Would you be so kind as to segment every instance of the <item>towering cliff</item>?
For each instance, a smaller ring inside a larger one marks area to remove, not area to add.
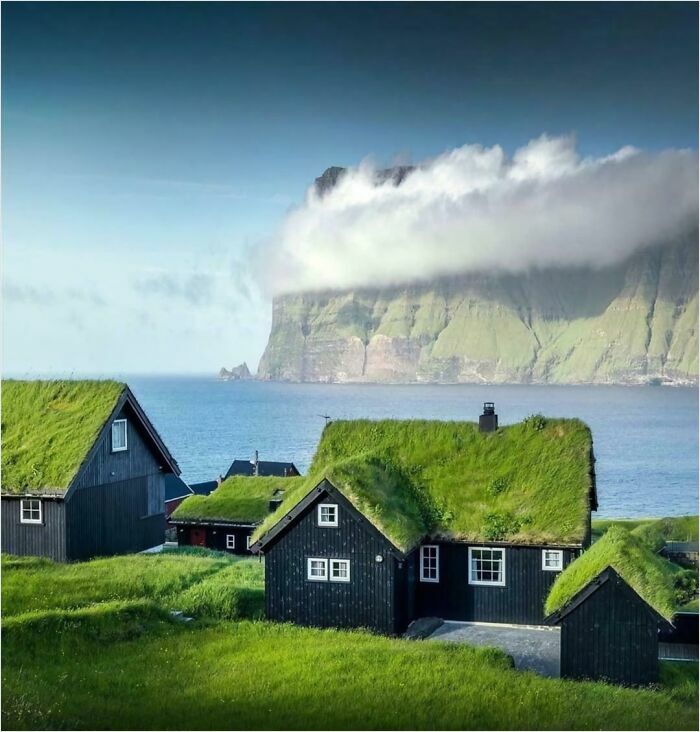
[[[696,236],[682,242],[640,252],[622,264],[604,269],[544,270],[522,275],[471,275],[424,284],[377,290],[303,293],[274,299],[272,330],[258,369],[258,378],[277,380],[339,382],[593,383],[698,383],[698,257]]]

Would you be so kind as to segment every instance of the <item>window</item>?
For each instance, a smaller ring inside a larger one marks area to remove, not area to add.
[[[420,550],[420,580],[423,582],[439,582],[439,546],[422,546]]]
[[[542,569],[548,571],[561,571],[563,568],[563,550],[550,550],[544,549],[542,552]]]
[[[307,579],[315,581],[323,581],[327,580],[327,559],[315,558],[309,558],[307,561]]]
[[[22,499],[20,502],[20,523],[38,524],[42,524],[42,504],[40,499]]]
[[[229,549],[234,549],[235,547],[235,535],[230,534],[226,534],[226,548]]]
[[[112,424],[112,452],[124,451],[127,450],[127,423],[126,419],[120,419],[114,421]]]
[[[247,535],[246,538],[246,547],[249,551],[250,548],[253,543],[252,539],[252,535]]]
[[[320,504],[318,507],[318,525],[325,527],[338,527],[338,508],[336,504]]]
[[[476,585],[484,585],[505,586],[505,553],[504,549],[496,548],[475,548],[469,547],[469,584]]]
[[[345,559],[330,559],[330,581],[337,582],[350,582],[350,561]]]

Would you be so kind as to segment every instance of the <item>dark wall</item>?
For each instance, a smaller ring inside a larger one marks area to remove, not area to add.
[[[2,497],[2,552],[18,555],[44,556],[59,561],[66,561],[65,506],[63,500],[42,499],[42,524],[20,524],[20,499]]]
[[[111,452],[111,423],[105,431],[94,454],[82,471],[66,502],[67,559],[86,559],[91,557],[141,551],[163,543],[165,535],[164,498],[164,481],[159,460],[130,407],[126,405],[115,419],[127,418],[127,451]]]
[[[163,489],[163,475],[156,474],[95,486],[87,486],[75,491],[66,503],[67,555],[69,559],[78,559],[141,551],[163,543],[164,539]],[[160,495],[161,499],[157,506],[152,505],[153,494]],[[152,513],[159,508],[160,513]]]
[[[214,550],[227,552],[238,555],[252,555],[248,549],[246,539],[253,533],[254,527],[234,527],[194,525],[177,525],[177,540],[179,546],[190,546],[197,545],[193,538],[193,531],[205,531],[205,547]],[[235,538],[235,548],[231,550],[226,548],[226,538],[227,534],[233,534]]]
[[[126,405],[115,419],[127,419],[127,451],[111,452],[111,423],[107,427],[95,453],[83,469],[76,484],[77,488],[115,483],[142,476],[161,473],[160,463],[143,434],[140,426],[128,405]],[[160,504],[160,513],[163,514],[164,492]]]
[[[317,526],[315,503],[302,513],[293,526],[265,550],[266,609],[268,618],[278,621],[291,621],[299,624],[324,627],[364,627],[390,634],[402,631],[404,619],[395,616],[397,561],[391,552],[389,543],[373,531],[365,519],[359,515],[345,499],[337,493],[330,497],[322,491],[317,501],[339,504],[338,528],[322,528]],[[309,557],[350,559],[351,580],[347,583],[325,581],[319,582],[306,580],[307,561]],[[375,561],[378,555],[382,557],[382,562]]]
[[[434,616],[453,620],[540,625],[544,623],[544,603],[550,588],[558,576],[558,572],[542,570],[542,549],[538,547],[525,547],[511,546],[505,547],[505,586],[469,585],[469,573],[468,544],[436,542],[440,548],[439,565],[439,584],[418,581],[419,573],[416,569],[417,604],[418,616]],[[579,554],[577,550],[564,549],[564,568]],[[487,544],[473,544],[480,547],[496,546]]]
[[[607,581],[597,590],[561,620],[561,677],[574,678],[606,679],[612,682],[639,685],[654,683],[658,678],[658,619],[652,615],[644,602],[618,576]]]

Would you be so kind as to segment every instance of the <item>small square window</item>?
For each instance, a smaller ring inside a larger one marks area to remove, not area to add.
[[[350,582],[350,561],[345,559],[330,559],[330,581],[335,582]]]
[[[249,551],[250,549],[250,548],[253,543],[252,539],[252,535],[247,535],[246,538],[246,547]]]
[[[120,419],[114,421],[112,424],[112,452],[124,451],[127,450],[127,423],[126,419]]]
[[[318,525],[325,527],[338,527],[338,508],[336,504],[320,504],[318,507]]]
[[[20,522],[30,524],[42,524],[42,502],[38,499],[22,499],[20,502]]]
[[[542,551],[542,569],[546,571],[562,571],[563,567],[563,550],[548,550],[546,549]]]
[[[230,534],[226,534],[226,548],[229,549],[235,549],[235,535]]]
[[[323,558],[309,558],[307,561],[307,579],[314,581],[327,581],[327,559]]]

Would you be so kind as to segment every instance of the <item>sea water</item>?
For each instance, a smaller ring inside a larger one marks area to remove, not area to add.
[[[234,458],[249,459],[257,449],[261,460],[293,461],[303,473],[307,470],[327,418],[416,418],[477,421],[484,401],[494,401],[501,426],[538,412],[550,417],[577,417],[587,422],[593,433],[599,503],[598,517],[637,517],[698,513],[698,390],[691,388],[590,386],[376,385],[294,384],[249,381],[227,382],[208,377],[148,377],[129,377],[128,382],[181,467],[185,481],[191,482],[210,480],[225,472]]]

